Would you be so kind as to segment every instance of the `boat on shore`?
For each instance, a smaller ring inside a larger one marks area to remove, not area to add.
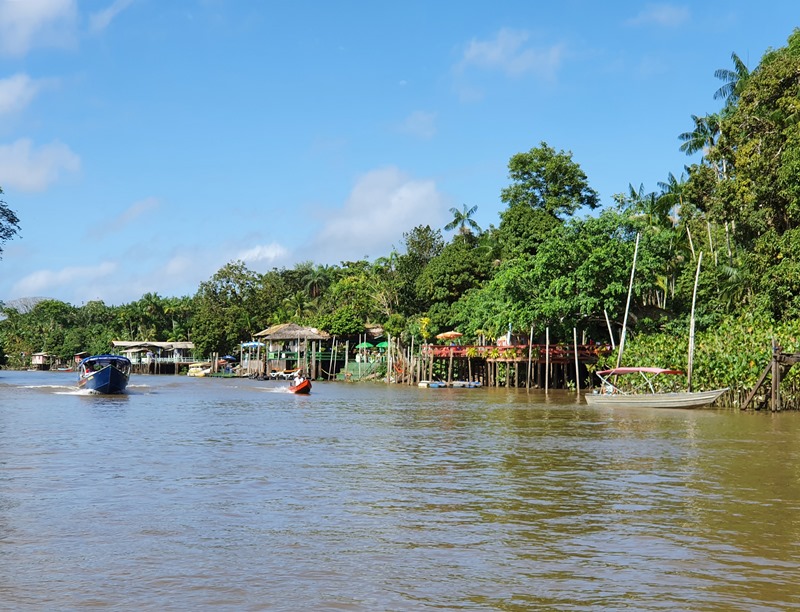
[[[203,377],[210,376],[212,372],[211,363],[209,362],[196,362],[190,364],[187,372],[187,376],[192,377]]]
[[[700,392],[680,391],[657,392],[654,383],[656,377],[666,375],[682,375],[683,371],[649,367],[621,367],[596,372],[602,383],[601,387],[593,393],[587,393],[584,397],[588,406],[605,408],[624,407],[679,408],[699,408],[710,406],[724,393],[729,389],[726,388]],[[622,390],[611,378],[617,376],[638,374],[645,380],[648,390],[640,393]]]
[[[96,394],[120,394],[125,392],[131,372],[131,362],[127,357],[116,355],[104,354],[86,357],[78,365],[78,388],[87,390]]]
[[[293,393],[298,394],[309,394],[311,390],[312,385],[310,380],[306,378],[296,383],[289,386],[289,390]]]

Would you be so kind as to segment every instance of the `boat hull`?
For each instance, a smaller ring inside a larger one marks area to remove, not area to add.
[[[310,380],[306,379],[296,385],[292,385],[288,388],[292,393],[299,394],[309,394],[312,386]]]
[[[87,390],[93,393],[104,394],[120,394],[125,392],[128,382],[128,377],[121,371],[114,367],[109,365],[100,370],[89,373],[81,377],[79,381],[79,388]]]
[[[446,387],[446,383],[438,381],[431,381],[423,380],[418,383],[418,386],[422,388],[442,388]]]
[[[682,408],[686,409],[707,407],[714,403],[728,389],[719,389],[711,391],[695,392],[632,394],[609,394],[597,393],[591,394],[587,393],[584,397],[588,406],[605,408],[626,407],[671,408]]]

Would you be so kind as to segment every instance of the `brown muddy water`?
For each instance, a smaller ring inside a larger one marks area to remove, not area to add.
[[[227,610],[800,610],[800,413],[745,413],[711,410],[590,409],[567,392],[549,394],[500,389],[425,389],[367,384],[315,383],[311,396],[291,396],[279,382],[134,375],[128,396],[85,396],[74,390],[74,374],[1,371],[0,376],[0,609]]]

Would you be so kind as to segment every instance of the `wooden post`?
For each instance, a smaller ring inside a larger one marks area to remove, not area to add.
[[[451,386],[452,380],[453,358],[453,350],[452,345],[449,350],[448,376],[447,380],[448,386]]]
[[[545,367],[545,393],[547,394],[549,391],[549,370],[550,366],[549,362],[550,352],[550,348],[549,325],[546,329],[546,344]]]
[[[625,341],[627,320],[630,307],[631,296],[635,273],[636,261],[637,259],[640,234],[637,232],[633,261],[630,278],[625,313],[623,321],[623,325],[617,362],[617,368],[620,367]]]
[[[611,325],[609,317],[606,309],[604,309],[605,320],[606,320],[608,330],[610,339],[612,346],[612,350],[616,349],[616,345]]]
[[[577,340],[577,331],[575,327],[573,329],[574,350],[575,354],[576,387],[577,397],[580,398],[581,387],[580,380],[579,360]]]
[[[691,309],[690,322],[689,347],[687,366],[687,391],[691,393],[692,389],[693,359],[695,336],[695,308],[698,284],[703,252],[699,251],[698,260],[694,285]]]
[[[528,360],[526,380],[526,389],[529,394],[531,386],[532,366],[532,354],[533,346],[532,342],[533,338],[533,326],[531,326],[530,331],[529,337],[528,352]]]
[[[771,401],[771,408],[772,412],[780,410],[780,396],[779,392],[780,378],[780,369],[778,361],[778,347],[773,337],[772,344],[772,361],[771,366],[772,370]]]

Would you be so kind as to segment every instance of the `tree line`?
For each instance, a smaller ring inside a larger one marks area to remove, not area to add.
[[[689,130],[677,136],[679,148],[695,160],[677,176],[670,173],[651,192],[633,183],[613,198],[613,204],[599,210],[599,197],[571,153],[542,142],[508,161],[509,185],[498,195],[504,207],[496,224],[482,230],[475,221],[476,204],[451,209],[452,221],[441,229],[423,225],[409,229],[385,257],[327,266],[309,261],[259,274],[240,261],[230,262],[199,286],[194,295],[175,298],[148,293],[138,301],[116,307],[93,301],[79,307],[49,299],[1,305],[0,340],[12,366],[20,354],[43,351],[66,358],[78,351],[105,352],[111,340],[192,340],[201,354],[227,353],[268,325],[290,321],[319,328],[339,337],[359,335],[371,323],[404,342],[428,342],[439,332],[457,328],[470,341],[498,338],[511,328],[541,338],[547,328],[553,338],[571,339],[573,327],[597,342],[608,342],[622,327],[636,235],[640,242],[629,321],[631,356],[644,347],[679,346],[687,334],[697,260],[702,251],[696,314],[700,353],[715,344],[714,335],[725,329],[731,343],[746,334],[749,340],[782,330],[781,343],[800,351],[792,323],[800,318],[800,30],[793,31],[784,47],[768,50],[752,71],[733,53],[733,67],[714,73],[723,85],[712,94],[720,106],[718,112],[690,117]],[[0,244],[15,236],[20,220],[0,201]],[[761,366],[752,354],[736,369],[745,379]],[[680,363],[647,363],[679,368]],[[663,351],[676,361],[674,350]]]

